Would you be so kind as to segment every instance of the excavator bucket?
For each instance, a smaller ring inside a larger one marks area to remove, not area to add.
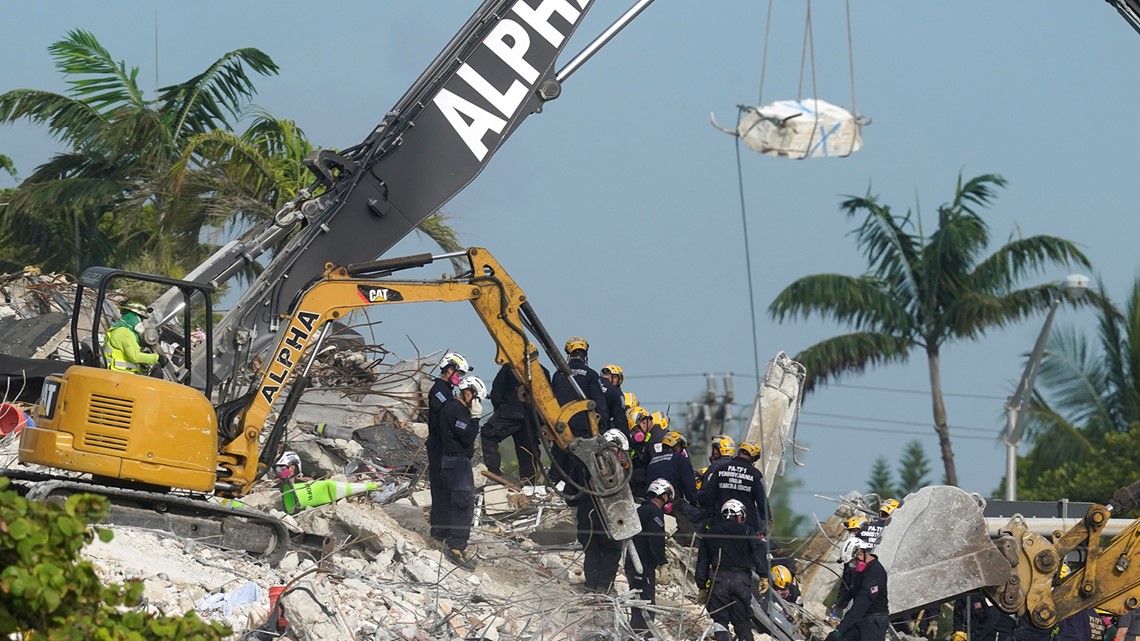
[[[923,606],[947,601],[960,595],[980,588],[1004,585],[1012,572],[1010,564],[989,536],[983,513],[984,501],[979,497],[952,486],[928,486],[906,497],[900,507],[894,511],[875,552],[888,573],[888,590],[891,614],[900,614]]]

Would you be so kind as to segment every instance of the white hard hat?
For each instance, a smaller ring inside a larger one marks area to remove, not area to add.
[[[627,436],[620,430],[612,427],[603,434],[604,439],[622,450],[629,450],[629,444]]]
[[[463,378],[457,387],[457,389],[461,391],[466,389],[470,389],[474,392],[476,397],[481,398],[486,398],[488,391],[486,385],[481,379],[475,376],[470,375]]]
[[[467,360],[460,354],[452,352],[445,354],[439,363],[438,368],[442,370],[448,366],[454,366],[460,372],[466,374],[474,369]]]

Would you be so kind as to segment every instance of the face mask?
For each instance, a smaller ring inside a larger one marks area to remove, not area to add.
[[[277,474],[280,479],[285,480],[290,479],[293,475],[293,471],[291,467],[285,467],[278,470]]]
[[[683,449],[681,453],[683,457],[688,458],[688,451]]]
[[[646,437],[645,433],[638,431],[633,434],[633,440],[638,443],[640,443],[644,441]]]
[[[864,561],[857,561],[854,568],[855,572],[860,573],[864,572],[868,564]]]
[[[673,510],[673,506],[672,502],[669,502],[664,505],[663,510],[664,514],[671,514],[672,510]]]
[[[453,385],[458,386],[461,381],[461,378],[458,373],[453,373],[448,380]]]

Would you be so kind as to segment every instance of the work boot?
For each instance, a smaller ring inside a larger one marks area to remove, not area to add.
[[[459,567],[469,570],[474,570],[477,564],[473,556],[467,555],[466,551],[455,548],[449,548],[445,553],[446,557]]]

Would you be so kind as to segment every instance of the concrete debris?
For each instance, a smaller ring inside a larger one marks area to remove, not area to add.
[[[469,551],[478,563],[472,572],[456,566],[444,556],[441,544],[430,538],[425,517],[431,498],[426,479],[424,406],[434,355],[400,360],[382,346],[370,345],[354,328],[343,325],[313,367],[315,386],[304,394],[287,427],[283,446],[299,455],[305,478],[341,484],[367,484],[373,490],[287,515],[278,479],[264,479],[231,506],[270,514],[310,541],[323,539],[326,545],[293,549],[274,566],[244,554],[183,539],[168,532],[112,526],[114,540],[89,544],[83,552],[106,582],[143,581],[145,611],[173,615],[192,611],[233,628],[233,639],[432,641],[439,639],[538,640],[626,639],[633,635],[628,623],[630,605],[648,605],[629,589],[622,571],[611,594],[586,594],[583,589],[583,552],[576,540],[576,514],[557,493],[542,487],[517,487],[508,479],[487,480],[480,457],[475,458],[477,504]],[[655,637],[663,641],[709,638],[709,619],[696,599],[693,570],[697,550],[666,539],[670,562],[658,572]],[[75,292],[71,279],[29,271],[0,278],[0,320],[33,324],[54,313],[68,317]],[[21,326],[29,358],[73,360],[58,331],[28,332]],[[0,464],[16,466],[17,438],[0,436]],[[313,432],[319,423],[341,428],[327,432],[342,438],[326,438]],[[8,345],[4,332],[16,332],[15,325],[0,325],[0,343]]]

